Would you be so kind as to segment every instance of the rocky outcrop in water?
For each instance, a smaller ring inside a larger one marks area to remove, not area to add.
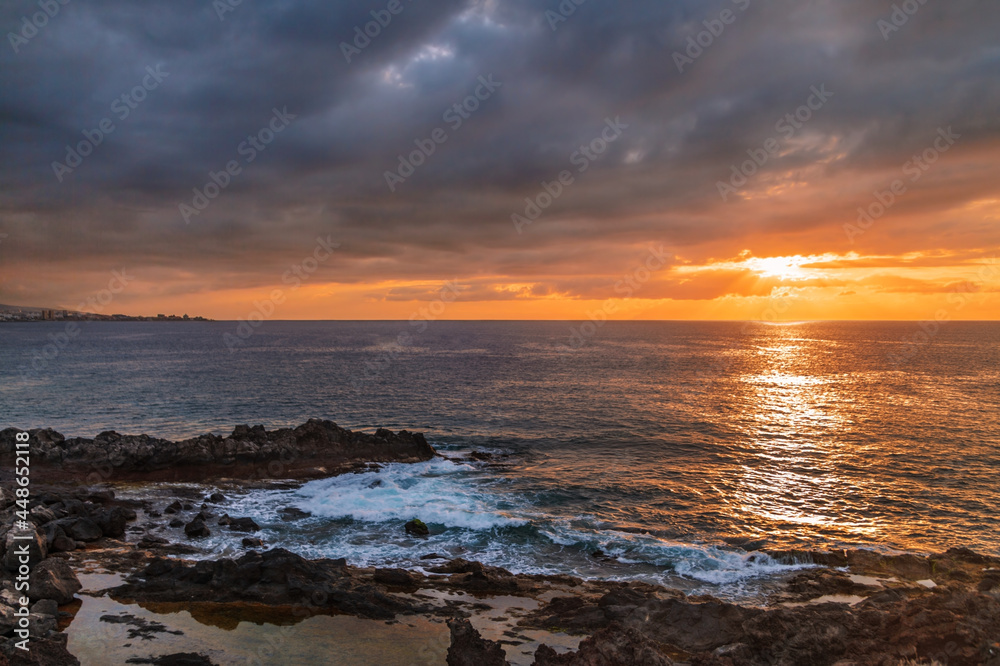
[[[33,478],[85,481],[95,483],[111,479],[201,480],[215,476],[243,478],[302,478],[332,475],[353,463],[425,461],[437,455],[422,434],[381,429],[372,434],[346,430],[327,420],[312,419],[297,427],[267,431],[261,426],[239,426],[227,437],[208,434],[176,442],[144,435],[122,435],[113,431],[103,432],[93,439],[68,438],[50,429],[29,431]],[[15,446],[16,427],[0,430],[0,461],[12,458]]]

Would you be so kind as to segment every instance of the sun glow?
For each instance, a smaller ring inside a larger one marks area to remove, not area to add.
[[[794,256],[783,256],[762,258],[756,257],[747,258],[744,262],[746,267],[763,277],[775,277],[785,280],[805,279],[807,275],[801,266],[814,261],[814,258],[796,255]]]

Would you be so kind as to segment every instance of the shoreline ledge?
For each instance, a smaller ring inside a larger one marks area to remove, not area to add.
[[[421,568],[359,567],[344,559],[311,559],[285,549],[266,546],[253,519],[229,515],[238,505],[211,487],[133,499],[116,497],[114,486],[121,482],[205,482],[220,477],[277,483],[368,469],[381,462],[420,462],[438,455],[421,434],[383,430],[370,434],[349,431],[316,418],[296,428],[236,427],[231,436],[204,435],[179,442],[106,432],[92,439],[67,439],[50,429],[31,430],[32,481],[28,520],[34,536],[29,540],[31,653],[15,649],[17,552],[15,495],[0,485],[0,665],[60,666],[86,663],[215,664],[208,652],[243,649],[232,629],[243,625],[260,634],[353,617],[351,627],[316,644],[318,664],[331,641],[352,641],[353,631],[397,637],[409,626],[423,644],[420,662],[467,666],[737,666],[814,664],[820,666],[1000,666],[1000,558],[957,547],[937,554],[884,554],[869,550],[822,551],[763,551],[785,563],[812,565],[776,577],[774,590],[753,603],[738,603],[643,582],[583,579],[567,575],[518,574],[475,561],[476,552],[454,560],[429,552]],[[221,530],[246,533],[240,554],[214,556],[196,544],[208,531]],[[195,625],[228,629],[213,635],[212,651],[187,634]],[[87,645],[86,636],[118,636],[118,630],[144,639]],[[0,431],[0,460],[11,456],[14,428]],[[192,620],[181,631],[178,611],[186,611]],[[172,522],[184,525],[183,533],[166,531]],[[385,663],[369,657],[356,663]]]
[[[268,431],[262,426],[238,425],[229,436],[206,434],[178,441],[167,440],[146,435],[122,435],[114,431],[105,431],[92,438],[67,438],[53,429],[29,429],[32,478],[42,482],[71,482],[88,483],[141,481],[148,482],[204,482],[222,478],[242,480],[294,479],[303,480],[334,476],[370,464],[396,462],[409,463],[428,461],[438,455],[422,434],[403,430],[396,433],[380,427],[374,434],[347,430],[328,420],[311,419],[302,425]],[[17,428],[5,428],[0,433],[0,463],[12,462],[14,456]]]

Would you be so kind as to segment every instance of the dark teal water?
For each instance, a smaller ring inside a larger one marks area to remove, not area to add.
[[[407,322],[268,322],[231,353],[222,340],[234,323],[149,323],[84,323],[78,336],[47,361],[38,356],[64,323],[0,325],[0,426],[53,427],[69,436],[90,436],[107,429],[181,439],[207,431],[227,433],[238,423],[293,426],[313,417],[329,418],[348,428],[419,429],[450,458],[480,449],[498,455],[495,465],[436,462],[314,482],[298,491],[241,496],[245,512],[258,517],[270,542],[371,563],[406,563],[429,551],[470,555],[523,571],[571,571],[585,575],[640,577],[682,576],[699,581],[724,584],[769,571],[773,563],[749,554],[762,547],[868,547],[925,551],[959,545],[1000,553],[996,508],[1000,501],[1000,324],[950,322],[926,336],[915,323],[814,323],[787,325],[723,323],[607,323],[578,350],[566,351],[571,323],[438,322],[421,331]],[[401,534],[401,522],[419,514],[436,533],[419,544]],[[292,526],[277,520],[276,510],[291,503],[313,511],[314,518]],[[411,334],[405,346],[398,345],[399,333]]]

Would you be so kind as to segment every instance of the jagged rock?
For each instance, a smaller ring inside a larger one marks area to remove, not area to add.
[[[20,559],[26,552],[29,567],[33,567],[48,556],[48,548],[44,536],[37,531],[29,532],[18,530],[11,530],[6,533],[5,544],[5,552],[3,560],[4,568],[12,572],[17,571],[22,563]],[[24,535],[28,535],[27,539],[16,538]]]
[[[242,546],[249,548],[258,548],[263,547],[264,543],[262,539],[249,537],[244,537],[242,540]]]
[[[451,637],[451,644],[447,653],[447,666],[508,666],[506,655],[500,643],[483,638],[467,619],[453,619],[448,621]]]
[[[185,525],[184,521],[180,518],[176,518],[171,520],[168,524],[169,527],[174,528],[181,527]]]
[[[164,509],[164,513],[169,514],[174,514],[180,512],[182,509],[182,505],[179,501],[175,501],[169,505]]]
[[[54,617],[58,616],[58,603],[55,599],[47,598],[35,602],[30,608],[30,612],[42,615],[48,615]]]
[[[285,521],[291,521],[309,517],[313,514],[294,507],[286,507],[279,510],[279,516]]]
[[[100,510],[94,513],[92,517],[95,522],[106,537],[117,538],[124,537],[126,528],[128,522],[136,519],[136,514],[133,510],[122,507],[116,506],[109,508]]]
[[[104,535],[98,524],[89,518],[77,518],[68,523],[63,525],[63,529],[67,535],[77,541],[89,542],[98,540]]]
[[[29,597],[32,601],[50,599],[61,605],[71,602],[82,586],[69,564],[64,559],[48,558],[39,563],[31,572],[29,579],[30,586]]]
[[[343,560],[309,560],[283,549],[273,549],[267,552],[251,551],[238,559],[203,560],[190,564],[166,558],[158,558],[141,571],[127,579],[126,584],[111,591],[112,597],[140,601],[210,601],[222,603],[237,601],[249,601],[271,605],[295,605],[307,600],[318,609],[329,609],[374,619],[392,619],[398,613],[426,609],[421,605],[386,594],[373,585],[368,577],[362,578],[351,573]]]
[[[229,438],[208,434],[176,442],[143,435],[122,435],[113,431],[102,432],[93,439],[64,437],[52,430],[31,430],[30,453],[33,463],[33,477],[37,468],[57,465],[63,474],[76,470],[89,472],[96,466],[118,472],[140,474],[168,470],[173,474],[183,473],[190,477],[205,477],[222,472],[221,467],[243,463],[244,470],[226,469],[226,475],[258,476],[273,462],[281,463],[283,472],[289,466],[312,470],[330,464],[342,464],[363,460],[369,462],[415,462],[429,459],[437,455],[421,434],[404,431],[396,433],[380,428],[375,434],[347,431],[330,421],[313,419],[293,429],[283,428],[268,432],[261,426],[237,426]],[[7,428],[0,432],[0,459],[13,455],[17,429]]]
[[[6,642],[2,654],[8,659],[11,666],[80,666],[79,660],[68,651],[66,647],[67,635],[57,632],[45,637],[32,635],[28,652],[15,648],[12,641]]]
[[[413,535],[424,536],[429,535],[429,530],[425,523],[418,519],[413,519],[404,524],[404,528],[406,532]]]
[[[260,530],[260,526],[248,516],[243,518],[232,518],[229,524],[229,529],[233,531],[252,532]]]
[[[414,577],[410,572],[403,569],[395,568],[380,568],[375,571],[372,578],[377,582],[386,585],[398,587],[412,587],[415,583]]]
[[[196,518],[184,526],[185,533],[188,537],[195,538],[203,538],[211,535],[211,531],[200,518]]]

